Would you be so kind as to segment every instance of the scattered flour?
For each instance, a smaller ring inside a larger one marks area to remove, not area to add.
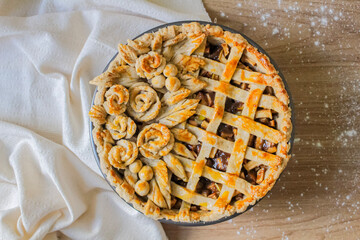
[[[344,131],[344,133],[346,136],[353,137],[357,135],[357,131],[353,129],[351,130]]]
[[[327,18],[323,17],[321,19],[321,25],[326,26],[328,25],[328,21]]]
[[[317,141],[315,145],[317,146],[315,147],[322,148],[323,146],[320,141]]]
[[[357,131],[354,129],[350,129],[352,130],[346,130],[340,133],[336,139],[338,142],[344,146],[347,146],[353,139],[353,138],[357,137]]]
[[[279,29],[276,27],[275,27],[272,32],[272,35],[275,35],[279,33]]]

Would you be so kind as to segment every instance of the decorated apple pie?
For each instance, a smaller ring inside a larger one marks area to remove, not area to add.
[[[289,107],[289,98],[282,80],[268,58],[245,40],[241,35],[225,31],[218,26],[201,24],[194,22],[181,25],[172,25],[118,45],[118,53],[105,72],[89,82],[97,86],[94,104],[90,110],[89,115],[94,126],[92,134],[100,160],[101,170],[120,196],[137,210],[154,219],[167,219],[183,222],[211,221],[245,211],[250,206],[263,197],[271,189],[288,162],[289,141],[291,133],[291,111]]]

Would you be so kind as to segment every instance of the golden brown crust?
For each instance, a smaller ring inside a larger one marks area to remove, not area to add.
[[[176,64],[179,68],[181,70],[186,72],[190,72],[192,73],[199,69],[200,67],[205,65],[205,61],[197,57],[195,57],[184,55],[180,55],[176,62]]]
[[[93,80],[92,83],[98,85],[97,104],[91,110],[89,114],[95,126],[93,136],[100,158],[101,169],[118,194],[138,210],[155,219],[168,219],[187,222],[210,221],[244,211],[265,195],[273,186],[289,160],[289,141],[292,129],[288,95],[283,82],[268,57],[249,44],[241,35],[224,31],[219,26],[204,25],[195,22],[177,26],[168,26],[155,33],[145,34],[137,39],[128,41],[128,45],[119,44],[119,55],[114,61],[108,71]],[[124,113],[124,109],[137,121],[147,122],[137,136],[131,131],[125,136],[131,140],[119,140],[116,145],[114,139],[119,139],[112,134],[109,124]],[[219,171],[206,165],[204,160],[215,148],[231,154],[226,172]],[[217,199],[209,198],[193,192],[201,176],[223,186]],[[207,39],[220,42],[224,56],[218,62],[203,56],[203,48]],[[273,154],[247,146],[250,134],[276,144],[276,152]],[[251,170],[260,164],[268,166],[268,170],[261,169],[254,186],[238,175],[241,167]],[[196,99],[188,99],[192,94],[203,89],[216,93],[213,107],[203,105]],[[229,141],[217,135],[217,130],[221,122],[237,128],[236,141]],[[195,113],[209,120],[205,130],[199,127],[181,124]],[[240,114],[229,113],[224,108],[226,97],[245,103]],[[181,142],[196,145],[198,141],[204,143],[198,155],[194,156]],[[270,118],[276,121],[276,130],[254,120],[258,118]],[[171,195],[183,200],[180,210],[171,208]],[[199,76],[200,69],[219,76],[221,81]],[[171,173],[187,183],[186,188],[171,181]],[[233,85],[231,81],[250,84],[250,90],[245,90]],[[236,201],[231,201],[234,191],[242,193],[244,197]],[[262,94],[267,85],[274,90],[273,96]],[[119,83],[130,89],[128,94],[120,87],[115,92],[113,87]],[[252,71],[238,66],[240,60],[252,66]],[[141,155],[148,158],[136,161],[138,148]],[[191,204],[199,205],[201,209],[194,211],[190,208]],[[146,78],[155,89],[138,78]],[[123,95],[114,97],[116,101],[110,98],[120,91]],[[160,102],[157,91],[164,96]],[[119,173],[116,169],[125,169],[124,173]],[[151,167],[154,177],[147,171]],[[133,143],[134,135],[137,139],[137,144]],[[169,79],[167,86],[164,75]],[[248,160],[247,164],[243,164],[244,159]],[[109,118],[107,114],[115,115]],[[273,112],[277,114],[274,119]]]
[[[137,54],[133,48],[127,45],[121,44],[119,44],[118,47],[119,54],[120,58],[128,64],[132,66],[134,66],[136,62],[137,56]]]
[[[182,87],[176,91],[170,92],[168,92],[164,95],[163,100],[167,105],[173,105],[188,97],[191,93],[192,92],[188,89]]]
[[[165,67],[166,63],[166,59],[159,54],[159,53],[152,51],[148,53],[140,56],[136,61],[136,70],[137,72],[140,77],[150,79],[156,76],[161,74]]]
[[[89,116],[92,122],[96,125],[100,125],[105,123],[106,122],[106,118],[107,114],[103,106],[99,105],[93,105],[90,110],[89,112]]]
[[[140,82],[135,84],[129,88],[130,96],[130,105],[127,109],[128,114],[138,121],[142,122],[149,121],[153,119],[157,116],[160,111],[161,103],[157,94],[150,86],[145,83]]]
[[[194,145],[196,145],[198,140],[195,135],[188,130],[189,129],[174,128],[171,130],[174,135],[175,139],[179,141]]]
[[[117,116],[108,116],[108,118],[106,122],[106,127],[110,132],[111,135],[113,139],[118,140],[124,138],[128,139],[130,138],[135,134],[136,130],[136,125],[134,121],[129,117],[125,115],[121,115]]]
[[[119,169],[124,169],[129,165],[134,162],[138,155],[138,148],[137,148],[135,143],[127,140],[119,140],[116,145],[112,147],[109,153],[108,159],[111,165]]]
[[[127,89],[123,86],[118,84],[110,87],[110,89],[106,91],[105,96],[106,101],[104,103],[104,107],[107,113],[111,115],[119,115],[125,112],[126,108],[126,104],[128,103],[129,99],[129,93]]]
[[[156,159],[166,155],[170,152],[173,147],[174,143],[174,137],[170,130],[164,125],[158,123],[154,123],[143,128],[139,134],[137,138],[137,145],[142,155],[147,158]]]
[[[184,99],[179,102],[173,105],[168,106],[164,107],[162,111],[156,119],[156,120],[165,125],[169,127],[173,127],[185,121],[195,113],[199,100],[195,99]]]

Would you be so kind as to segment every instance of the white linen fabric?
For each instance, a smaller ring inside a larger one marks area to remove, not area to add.
[[[89,80],[100,74],[108,62],[115,53],[117,44],[135,36],[144,31],[162,23],[188,19],[195,20],[210,20],[200,0],[171,1],[167,0],[137,1],[114,0],[90,1],[0,1],[0,191],[0,239],[55,239],[59,238],[82,239],[161,239],[166,237],[160,224],[144,216],[129,206],[114,192],[101,175],[93,155],[90,143],[88,112],[95,87],[88,85]]]

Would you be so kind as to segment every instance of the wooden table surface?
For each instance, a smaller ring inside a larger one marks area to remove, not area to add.
[[[242,32],[263,47],[277,63],[285,76],[292,94],[294,104],[296,134],[292,157],[280,180],[268,196],[250,211],[229,221],[214,225],[202,227],[184,227],[164,224],[165,231],[170,239],[281,239],[360,239],[360,102],[359,98],[360,86],[360,1],[260,1],[204,0],[205,6],[212,20]]]

